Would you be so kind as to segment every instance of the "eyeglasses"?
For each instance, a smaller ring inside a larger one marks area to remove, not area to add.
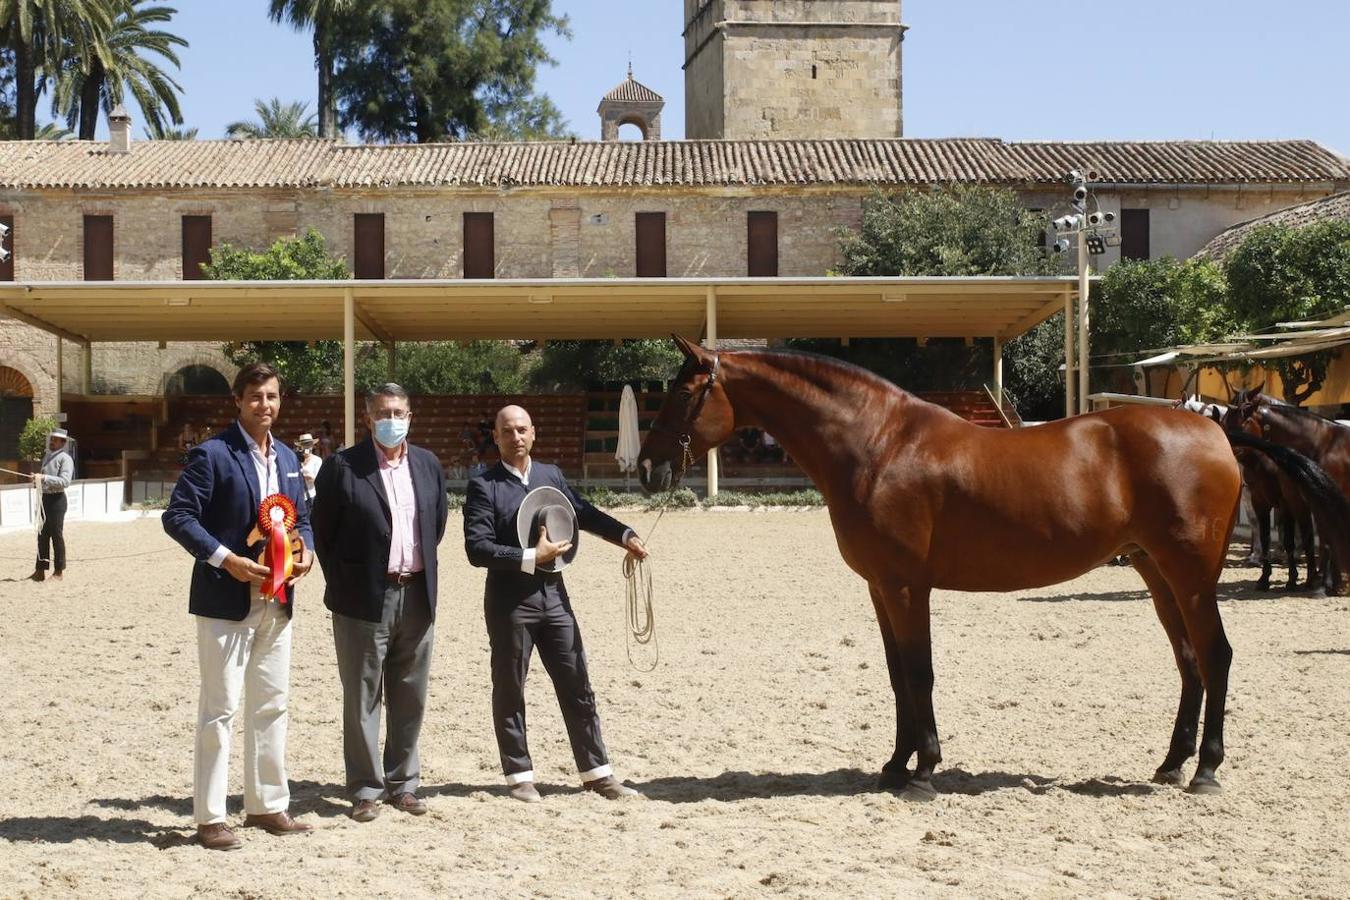
[[[411,415],[410,411],[404,410],[391,410],[387,409],[375,412],[371,414],[372,419],[377,420],[396,419],[394,420],[407,420]]]

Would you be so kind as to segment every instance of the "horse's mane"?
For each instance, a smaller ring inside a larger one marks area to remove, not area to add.
[[[913,394],[888,379],[858,365],[835,357],[807,351],[786,349],[753,350],[733,351],[743,358],[753,358],[770,363],[777,367],[814,381],[824,380],[811,377],[827,373],[851,378],[878,391],[896,393],[908,399],[916,399]]]

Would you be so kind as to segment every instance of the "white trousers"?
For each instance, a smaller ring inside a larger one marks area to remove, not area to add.
[[[244,805],[246,814],[257,815],[286,811],[289,804],[289,790],[284,761],[288,717],[287,708],[291,639],[290,620],[276,603],[254,598],[248,615],[242,622],[197,616],[198,653],[201,686],[195,748],[194,793],[194,818],[197,825],[225,822],[232,725],[242,697],[244,710]]]

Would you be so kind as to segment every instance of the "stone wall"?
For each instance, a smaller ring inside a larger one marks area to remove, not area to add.
[[[630,277],[635,274],[635,214],[657,210],[667,215],[667,271],[670,276],[740,277],[747,274],[746,215],[755,210],[778,212],[779,270],[781,276],[825,275],[838,261],[836,228],[858,226],[867,189],[785,188],[778,187],[701,189],[648,187],[640,189],[379,190],[339,191],[132,192],[97,197],[58,192],[0,194],[0,214],[15,215],[17,280],[79,280],[82,276],[82,215],[114,215],[116,279],[173,280],[181,278],[181,216],[211,214],[214,242],[262,248],[278,237],[312,225],[324,234],[332,251],[352,259],[355,213],[383,213],[387,278],[459,278],[462,274],[463,212],[494,213],[496,274],[501,278]],[[1313,198],[1309,192],[1265,189],[1162,189],[1097,192],[1103,209],[1149,207],[1152,255],[1188,256],[1228,225]],[[211,365],[231,380],[235,371],[212,344],[119,343],[94,345],[92,387],[96,392],[150,394],[162,392],[166,377],[189,364]],[[55,337],[12,320],[0,319],[0,364],[19,370],[33,384],[38,411],[50,410],[54,402]],[[1067,190],[1036,188],[1022,191],[1024,204],[1059,214],[1067,210]],[[63,382],[67,393],[83,390],[83,350],[66,341]],[[1099,271],[1119,258],[1114,248],[1094,262]]]
[[[752,139],[898,137],[903,135],[901,64],[903,31],[898,0],[791,0],[782,3],[759,0],[714,0],[704,6],[686,4],[686,137],[695,138]]]

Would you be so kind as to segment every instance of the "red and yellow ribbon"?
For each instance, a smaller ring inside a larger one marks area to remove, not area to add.
[[[258,528],[266,541],[263,564],[269,569],[269,575],[262,585],[261,593],[264,598],[275,598],[282,603],[286,602],[285,585],[293,570],[294,563],[289,544],[288,533],[296,524],[297,514],[294,504],[287,496],[278,493],[266,497],[259,506]]]

